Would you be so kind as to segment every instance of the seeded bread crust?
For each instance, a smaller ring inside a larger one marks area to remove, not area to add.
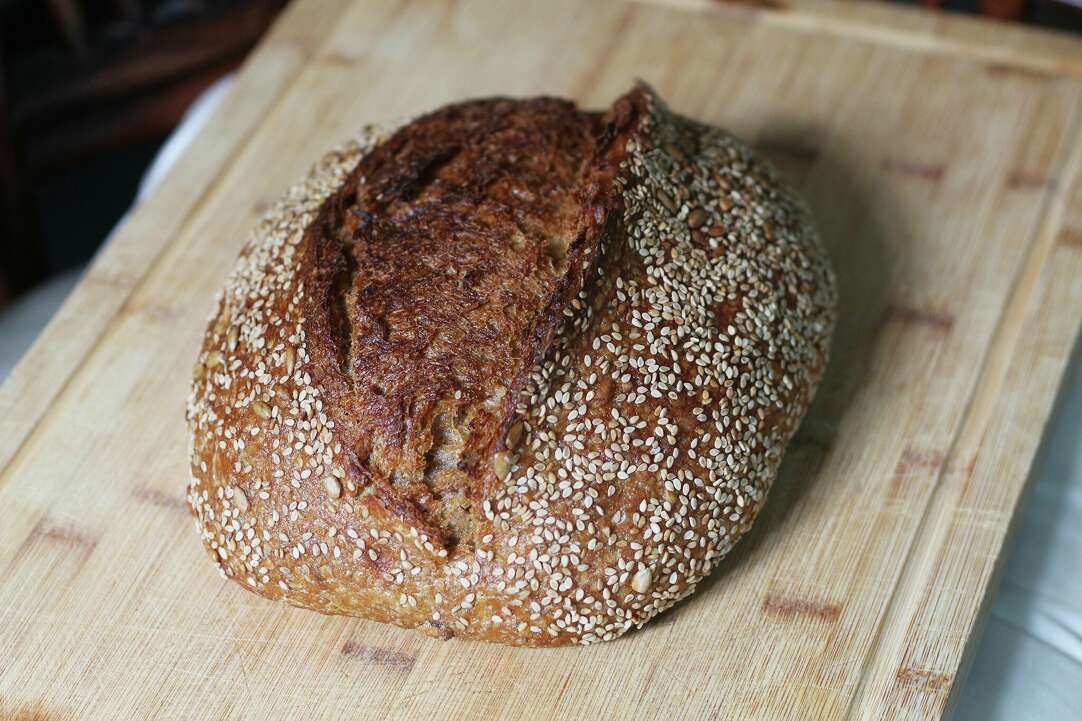
[[[324,612],[365,617],[430,633],[529,646],[583,644],[617,637],[689,595],[749,527],[763,502],[787,445],[821,378],[834,320],[835,282],[805,209],[743,145],[724,132],[669,113],[651,89],[640,84],[602,116],[553,99],[471,101],[443,108],[387,134],[373,128],[326,157],[259,222],[220,296],[200,352],[187,414],[193,447],[189,501],[204,545],[224,575],[264,596]]]

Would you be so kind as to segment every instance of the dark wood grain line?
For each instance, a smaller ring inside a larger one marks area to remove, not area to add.
[[[1082,248],[1082,228],[1070,227],[1064,227],[1059,232],[1057,239],[1059,244],[1070,247]]]
[[[881,169],[889,173],[917,178],[931,182],[939,182],[946,173],[946,165],[918,161],[900,158],[887,157],[882,160],[880,164]]]
[[[829,603],[805,599],[788,597],[775,593],[768,593],[764,599],[761,608],[765,614],[786,619],[794,619],[800,617],[807,617],[816,618],[828,621],[835,621],[841,616],[842,608],[839,604]]]
[[[993,62],[988,64],[985,69],[985,73],[991,77],[1002,78],[1023,78],[1038,81],[1046,81],[1054,77],[1049,73],[1033,68],[1003,63],[997,63]]]
[[[42,538],[79,548],[92,549],[96,546],[97,540],[91,536],[89,532],[79,528],[71,523],[56,523],[47,517],[43,517],[36,525],[27,538],[28,543],[38,538]]]
[[[951,684],[953,676],[948,674],[925,669],[919,669],[903,667],[897,671],[896,679],[899,684],[908,688],[926,691],[936,691]]]
[[[757,11],[782,11],[788,9],[786,5],[779,0],[714,0],[715,4],[722,7],[729,7]]]
[[[882,324],[897,323],[925,327],[940,333],[949,333],[953,328],[955,321],[954,315],[946,311],[897,305],[889,305],[884,314]]]
[[[184,498],[165,493],[156,489],[147,487],[136,488],[132,495],[135,499],[139,501],[156,507],[183,511],[187,511],[187,503]]]
[[[384,647],[374,646],[351,640],[346,640],[341,649],[341,654],[373,666],[389,668],[405,672],[411,670],[416,660],[414,656]]]
[[[1010,190],[1024,190],[1041,189],[1054,186],[1054,183],[1048,178],[1042,174],[1022,169],[1014,169],[1009,172],[1005,182],[1005,187]]]

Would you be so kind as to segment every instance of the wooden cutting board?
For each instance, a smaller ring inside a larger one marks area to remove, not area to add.
[[[609,719],[922,719],[942,716],[955,689],[1082,316],[1082,44],[1072,38],[875,6],[798,3],[764,9],[699,2],[366,2],[307,0],[292,5],[247,65],[230,95],[155,194],[132,213],[0,393],[0,717],[19,719]],[[219,578],[200,547],[183,500],[188,471],[183,407],[195,352],[213,296],[258,215],[327,148],[369,121],[389,121],[469,95],[554,93],[605,106],[637,76],[650,80],[681,113],[726,125],[771,157],[810,201],[841,278],[841,316],[827,381],[786,458],[781,478],[755,531],[694,598],[623,640],[583,649],[519,650],[459,641],[441,642],[390,627],[273,605]]]

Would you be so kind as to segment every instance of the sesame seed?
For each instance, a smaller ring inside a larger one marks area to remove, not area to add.
[[[335,499],[339,498],[341,494],[341,486],[338,480],[332,475],[323,477],[323,485],[329,496]]]

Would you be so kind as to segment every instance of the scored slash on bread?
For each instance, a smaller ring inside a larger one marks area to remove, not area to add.
[[[259,594],[323,612],[355,615],[439,634],[538,647],[613,639],[689,595],[749,527],[765,498],[784,451],[821,377],[833,324],[834,280],[805,209],[744,146],[723,131],[671,114],[649,87],[640,84],[602,115],[552,98],[476,100],[448,106],[385,134],[368,128],[359,140],[329,154],[260,221],[219,298],[199,356],[187,414],[193,442],[189,499],[203,543],[224,574]]]

